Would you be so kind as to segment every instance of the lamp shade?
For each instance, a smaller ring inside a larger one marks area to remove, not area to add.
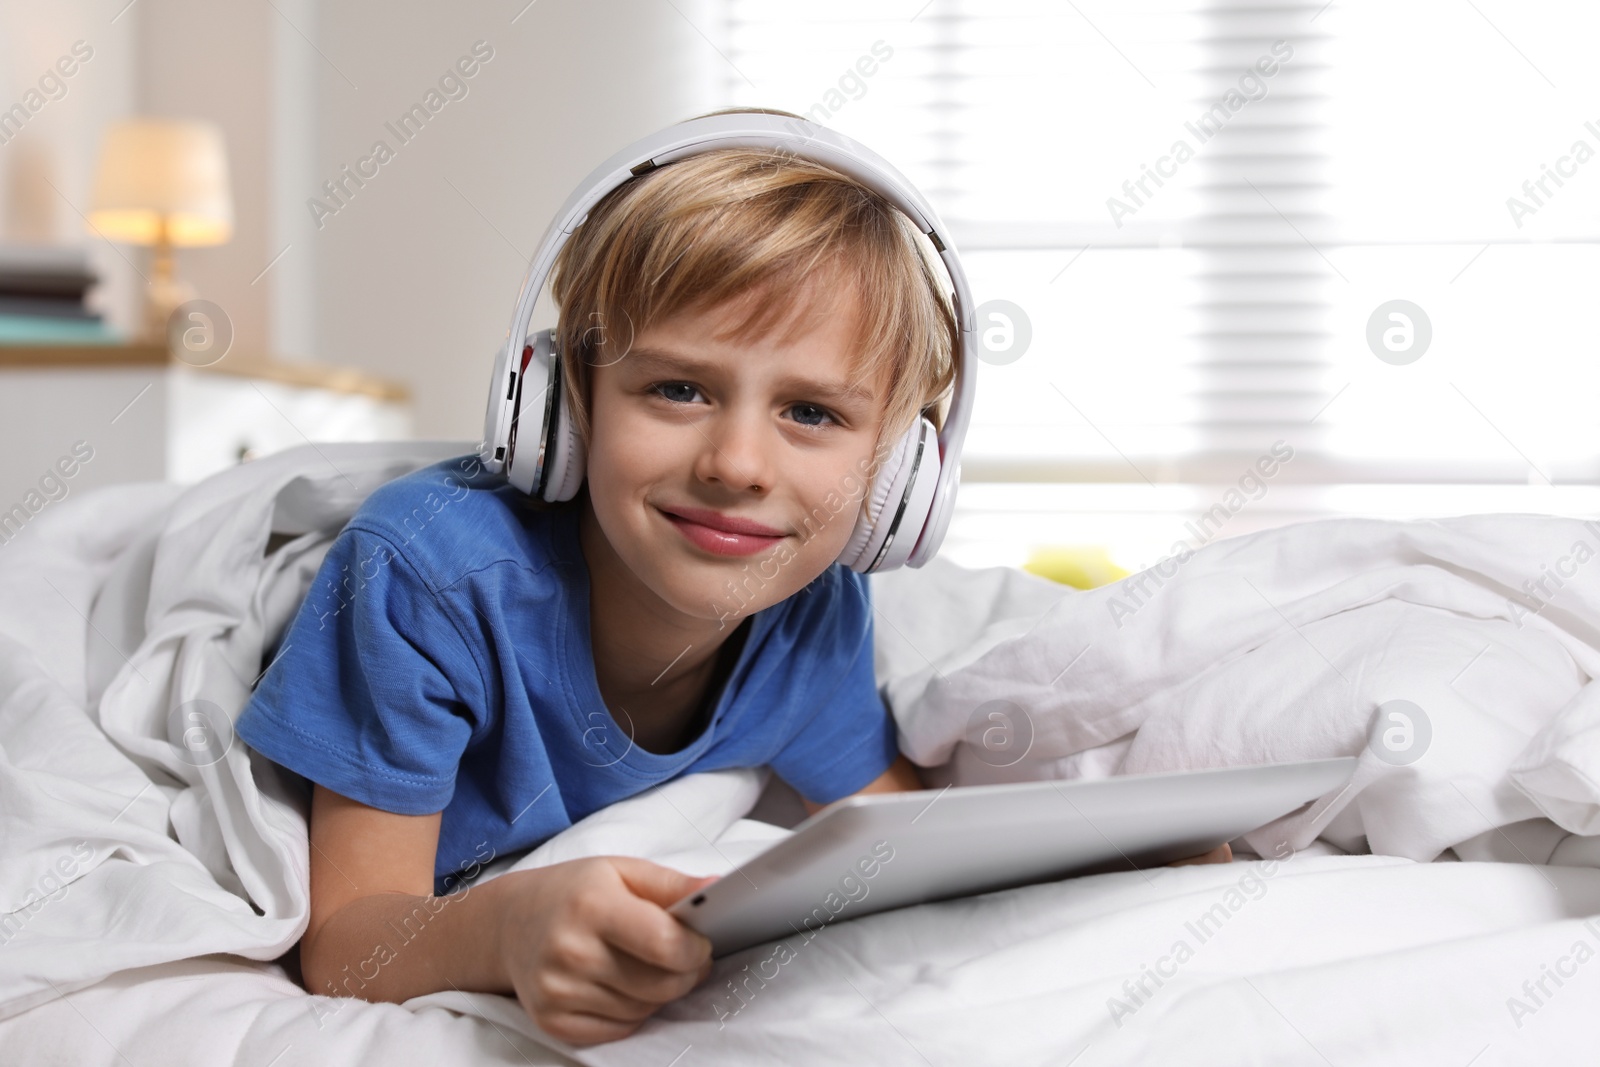
[[[223,244],[232,236],[233,214],[225,146],[220,128],[210,122],[144,118],[119,121],[107,128],[98,167],[90,221],[107,239],[138,244],[158,244],[164,225],[166,238],[174,247]]]

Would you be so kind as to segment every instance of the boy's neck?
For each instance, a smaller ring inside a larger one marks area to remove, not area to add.
[[[616,553],[599,526],[585,486],[579,497],[579,541],[589,575],[590,637],[597,683],[610,712],[626,711],[612,716],[624,729],[632,718],[635,738],[647,750],[658,748],[662,741],[677,737],[682,727],[692,721],[718,665],[718,651],[736,629],[714,619],[700,619],[681,614],[647,587]]]

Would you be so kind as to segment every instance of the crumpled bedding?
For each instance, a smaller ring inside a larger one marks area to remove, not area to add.
[[[377,484],[469,448],[468,444],[309,445],[244,465],[190,488],[143,484],[95,491],[52,506],[0,552],[0,1046],[22,1063],[65,1054],[71,1062],[436,1062],[636,1064],[859,1061],[879,1063],[1184,1062],[1519,1062],[1585,1048],[1597,988],[1580,945],[1600,946],[1600,799],[1594,679],[1600,659],[1600,573],[1575,546],[1600,541],[1580,520],[1507,514],[1413,523],[1327,519],[1222,541],[1112,586],[1081,593],[1011,569],[966,570],[944,561],[874,577],[878,675],[908,753],[934,785],[1147,772],[1360,754],[1358,773],[1344,790],[1245,837],[1235,865],[1099,875],[871,916],[723,959],[709,981],[618,1043],[576,1050],[540,1033],[510,998],[446,990],[396,1006],[307,995],[281,963],[305,927],[308,874],[304,797],[290,778],[227,733],[341,525]],[[612,807],[485,874],[609,852],[647,856],[694,873],[723,873],[788,831],[748,817],[771,783],[756,769],[688,776]],[[1428,736],[1400,757],[1381,748],[1380,708],[1420,708]]]

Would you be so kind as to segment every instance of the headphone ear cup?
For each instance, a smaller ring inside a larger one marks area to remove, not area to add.
[[[902,566],[924,530],[938,480],[940,465],[936,429],[924,415],[919,417],[917,424],[904,433],[874,479],[850,538],[837,561],[860,573],[885,572]]]
[[[583,449],[574,430],[566,400],[564,383],[553,330],[545,329],[527,337],[515,385],[515,400],[508,440],[505,473],[510,484],[530,495],[549,501],[571,499],[581,484],[585,467]]]
[[[584,482],[584,469],[587,457],[566,399],[564,388],[560,400],[552,414],[547,455],[550,459],[550,474],[544,483],[544,498],[548,501],[569,501],[578,495],[578,489]]]
[[[552,502],[571,500],[576,495],[584,480],[586,469],[586,453],[570,410],[570,400],[561,372],[561,359],[558,353],[553,359],[554,387],[558,395],[551,411],[551,425],[546,436],[546,453],[549,472],[545,480],[543,499]]]
[[[550,371],[548,338],[542,333],[528,335],[515,371],[511,417],[506,437],[504,472],[509,484],[532,496],[538,489],[541,461],[546,451],[543,446]]]

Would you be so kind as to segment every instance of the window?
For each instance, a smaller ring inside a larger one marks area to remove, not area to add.
[[[1373,513],[1444,514],[1503,508],[1576,512],[1600,509],[1590,484],[1600,477],[1600,363],[1590,307],[1600,274],[1600,112],[1587,48],[1600,26],[1600,10],[1573,1],[1367,4],[1014,0],[769,3],[726,0],[722,40],[729,101],[793,109],[874,147],[917,183],[952,229],[978,301],[1010,300],[1028,315],[1032,341],[1014,362],[984,362],[962,470],[973,524],[1006,514],[1199,512],[1278,440],[1295,450],[1278,484],[1295,487],[1227,533],[1345,508]],[[1173,540],[1145,524],[1084,528],[1089,539],[1119,540],[1126,566],[1145,566]],[[1536,492],[1467,492],[1462,485],[1536,488]],[[1057,519],[1045,539],[1063,540]]]

